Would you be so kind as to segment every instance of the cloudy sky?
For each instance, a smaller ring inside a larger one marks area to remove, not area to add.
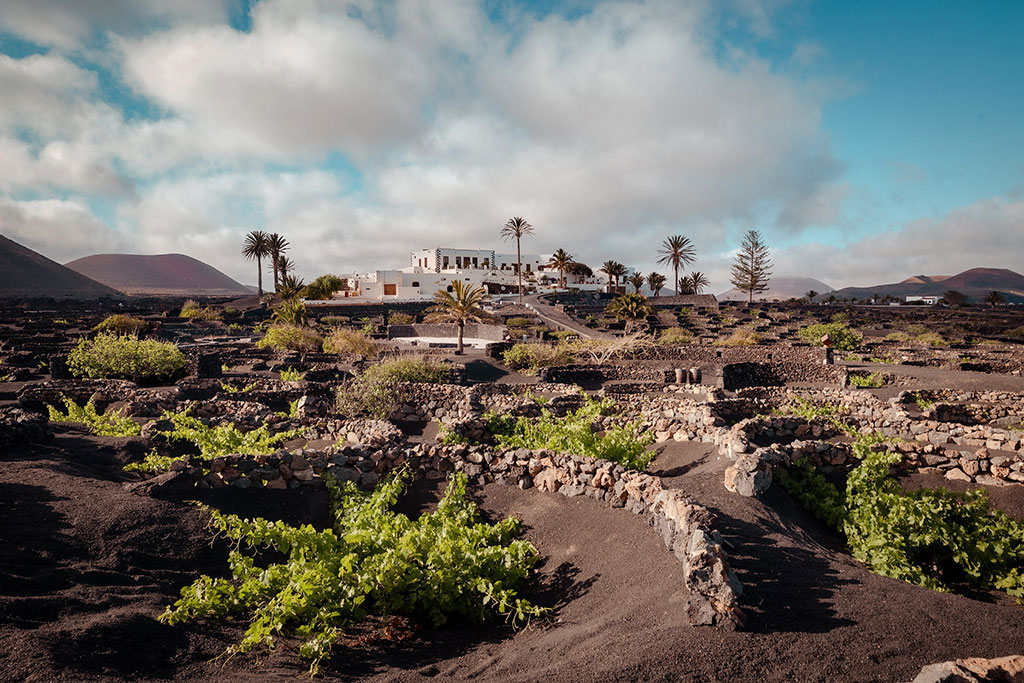
[[[246,283],[255,283],[255,267],[239,256],[242,237],[254,228],[287,236],[301,276],[405,266],[411,249],[435,246],[501,248],[497,231],[510,216],[524,215],[537,229],[523,250],[543,254],[561,247],[595,267],[610,257],[648,272],[664,236],[689,235],[715,292],[728,289],[728,264],[744,230],[760,229],[773,249],[776,274],[813,276],[835,286],[889,282],[914,274],[950,274],[976,265],[1024,270],[1024,48],[1024,3],[999,0],[875,3],[768,0],[647,1],[515,0],[4,0],[0,5],[0,232],[61,262],[94,253],[187,253]]]

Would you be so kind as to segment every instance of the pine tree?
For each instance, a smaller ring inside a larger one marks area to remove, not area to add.
[[[743,237],[741,247],[731,271],[731,284],[739,290],[748,294],[748,304],[752,302],[753,294],[768,290],[768,284],[771,273],[770,268],[772,264],[769,258],[769,250],[758,230],[749,230]]]

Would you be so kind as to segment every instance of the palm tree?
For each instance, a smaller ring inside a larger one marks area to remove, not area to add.
[[[688,278],[684,275],[684,279],[688,279],[688,286],[692,294],[697,295],[701,294],[704,289],[709,286],[710,282],[706,275],[699,271],[692,272]]]
[[[282,299],[289,300],[303,296],[306,285],[303,280],[292,275],[284,271],[280,277],[280,281],[277,288],[277,292]]]
[[[275,262],[275,271],[280,273],[280,278],[283,282],[284,277],[294,270],[295,266],[294,262],[285,255],[281,254],[277,258]]]
[[[679,270],[681,265],[688,265],[695,260],[695,248],[689,238],[679,235],[666,238],[663,242],[658,252],[661,256],[656,263],[672,265],[674,272],[674,281],[676,288],[675,293],[679,296]]]
[[[634,272],[628,279],[629,284],[633,285],[635,289],[635,293],[639,294],[641,289],[645,283],[645,279],[644,275],[638,272]]]
[[[452,292],[441,290],[436,291],[434,299],[437,304],[429,309],[433,319],[454,321],[458,326],[458,339],[457,354],[462,354],[464,346],[463,341],[466,322],[480,322],[483,311],[479,305],[485,294],[485,290],[481,287],[467,284],[460,280],[456,280],[451,283]]]
[[[993,308],[1004,303],[1005,302],[1004,298],[1000,292],[993,290],[986,295],[985,301],[990,304]]]
[[[565,283],[564,272],[573,262],[573,256],[563,249],[559,248],[551,256],[548,263],[549,267],[557,269],[559,273],[559,286],[565,288]]]
[[[807,299],[809,303],[813,303],[814,297],[818,296],[818,292],[812,289],[805,293],[804,295]]]
[[[665,276],[657,272],[651,272],[647,277],[647,281],[648,287],[652,290],[654,297],[658,297],[660,294],[660,290],[664,287],[666,280]]]
[[[500,232],[501,237],[506,240],[515,238],[517,246],[517,267],[518,281],[519,303],[522,304],[523,287],[522,282],[521,243],[522,236],[534,236],[533,226],[521,217],[514,217],[509,219],[503,227]]]
[[[598,271],[608,275],[609,283],[608,287],[610,294],[613,290],[613,278],[616,285],[619,277],[625,274],[626,267],[622,264],[613,260],[607,260]]]
[[[257,261],[258,273],[258,293],[259,297],[263,297],[262,278],[262,258],[269,256],[269,236],[263,231],[256,230],[248,233],[244,240],[242,253],[248,259]]]
[[[279,264],[284,252],[287,251],[290,245],[282,236],[277,233],[273,233],[268,236],[268,251],[272,260],[274,275],[274,285],[276,291],[279,281]]]
[[[646,297],[639,294],[625,294],[616,297],[608,304],[606,311],[618,318],[625,320],[627,325],[626,333],[630,332],[638,321],[646,319],[653,311]]]

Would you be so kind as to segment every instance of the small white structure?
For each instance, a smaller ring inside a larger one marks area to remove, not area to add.
[[[944,297],[931,295],[924,296],[905,296],[905,303],[922,303],[926,305],[935,305],[942,301]]]

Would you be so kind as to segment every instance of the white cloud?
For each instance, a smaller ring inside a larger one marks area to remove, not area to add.
[[[1021,228],[1024,224],[1024,200],[997,197],[979,201],[952,211],[941,217],[916,220],[896,229],[855,240],[842,248],[818,243],[802,244],[779,252],[776,258],[777,272],[815,277],[835,287],[866,286],[896,282],[913,275],[952,275],[974,267],[1006,268],[1021,272],[1020,255]]]
[[[846,193],[820,124],[822,93],[738,50],[724,64],[712,53],[708,5],[668,2],[604,3],[574,19],[520,17],[511,31],[489,23],[477,2],[358,2],[346,13],[327,0],[265,0],[253,7],[251,33],[238,32],[223,24],[174,24],[151,33],[111,36],[125,81],[164,110],[163,119],[126,121],[119,111],[100,100],[96,75],[57,56],[0,62],[19,85],[18,105],[0,110],[0,145],[11,155],[0,163],[0,192],[56,187],[79,193],[122,193],[117,227],[135,241],[131,251],[185,251],[240,277],[246,272],[236,256],[242,233],[255,227],[283,231],[295,245],[293,256],[306,276],[343,268],[404,266],[409,250],[436,243],[499,247],[498,229],[510,215],[524,215],[537,226],[537,236],[523,247],[537,253],[564,247],[592,264],[612,257],[649,271],[662,237],[679,232],[692,236],[704,258],[722,250],[726,225],[750,223],[769,206],[783,230],[798,231],[834,219]],[[340,151],[358,166],[361,184],[356,193],[328,173],[311,169],[331,151]],[[29,121],[39,142],[25,142],[15,132]],[[754,11],[757,23],[771,15]]]
[[[90,253],[114,251],[122,244],[121,237],[95,217],[85,202],[77,199],[63,200],[50,199],[29,201],[17,201],[0,197],[0,223],[6,236],[54,260],[62,263]]]
[[[165,23],[217,21],[225,16],[223,0],[5,0],[0,5],[0,25],[14,33],[39,44],[69,49],[77,48],[95,32],[111,30],[123,33]]]

